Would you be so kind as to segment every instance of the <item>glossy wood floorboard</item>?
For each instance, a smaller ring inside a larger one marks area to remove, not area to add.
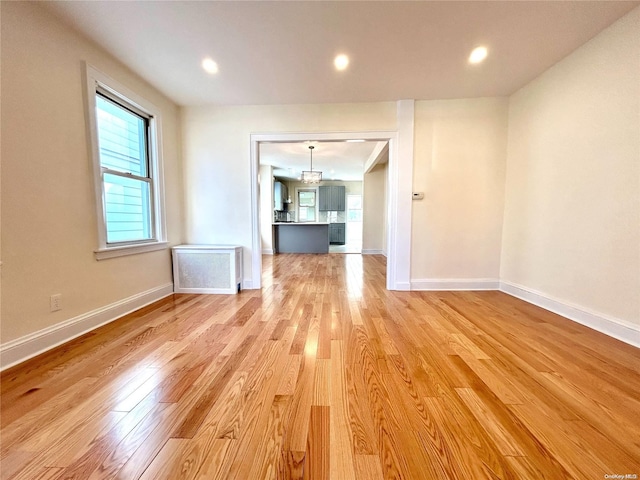
[[[640,350],[499,292],[390,292],[385,289],[385,257],[352,255],[281,255],[264,257],[263,290],[230,295],[175,295],[149,306],[1,374],[0,474],[2,479],[337,479],[603,479],[607,475],[640,474]]]

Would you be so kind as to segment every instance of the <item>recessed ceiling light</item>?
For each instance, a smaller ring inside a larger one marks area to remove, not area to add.
[[[488,52],[487,48],[483,46],[479,46],[474,49],[471,53],[468,59],[469,63],[476,64],[481,62],[487,57],[488,53]]]
[[[335,57],[334,61],[334,65],[336,69],[340,71],[344,70],[348,67],[349,63],[349,59],[347,55],[343,54],[340,54]]]
[[[210,58],[205,58],[202,62],[202,68],[208,73],[213,75],[214,74],[218,73],[218,66],[216,62]]]

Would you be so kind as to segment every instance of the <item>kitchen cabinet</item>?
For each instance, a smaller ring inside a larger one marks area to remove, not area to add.
[[[345,186],[320,186],[318,192],[318,203],[319,211],[345,211],[345,192],[346,194]]]
[[[329,224],[320,222],[306,222],[304,223],[274,223],[275,253],[329,253]]]
[[[344,245],[346,236],[346,227],[345,223],[330,223],[329,226],[329,243],[332,244]]]
[[[281,211],[285,210],[285,205],[288,197],[286,185],[278,181],[274,181],[274,210]]]
[[[328,211],[329,209],[330,187],[324,186],[319,186],[318,189],[318,207],[319,211]]]

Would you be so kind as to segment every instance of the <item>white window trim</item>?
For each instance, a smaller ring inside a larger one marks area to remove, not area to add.
[[[85,62],[86,90],[85,103],[86,107],[90,155],[92,162],[97,220],[98,246],[94,252],[97,260],[136,254],[168,248],[164,202],[164,181],[163,172],[161,118],[159,108]],[[149,172],[153,182],[152,190],[154,209],[152,213],[154,228],[154,240],[108,245],[107,240],[103,198],[103,186],[100,162],[96,113],[96,91],[98,87],[149,115]]]

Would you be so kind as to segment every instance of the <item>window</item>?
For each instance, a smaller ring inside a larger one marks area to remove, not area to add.
[[[315,221],[316,199],[316,189],[310,190],[298,190],[298,222],[311,222]]]
[[[104,194],[104,204],[107,244],[113,244],[125,242],[147,241],[153,238],[151,227],[152,223],[152,179],[150,175],[148,161],[148,131],[149,118],[136,113],[123,103],[114,101],[99,91],[96,94],[96,108],[99,152]]]
[[[362,195],[358,194],[349,194],[347,197],[347,214],[346,237],[346,241],[348,245],[354,246],[358,245],[361,249],[362,242],[363,220],[362,199]]]
[[[349,222],[362,222],[362,195],[347,195],[347,214]]]
[[[94,69],[87,65],[89,121],[91,133],[98,222],[99,244],[95,257],[101,259],[159,249],[167,246],[164,236],[164,222],[162,208],[162,193],[159,127],[159,116],[155,107]]]

